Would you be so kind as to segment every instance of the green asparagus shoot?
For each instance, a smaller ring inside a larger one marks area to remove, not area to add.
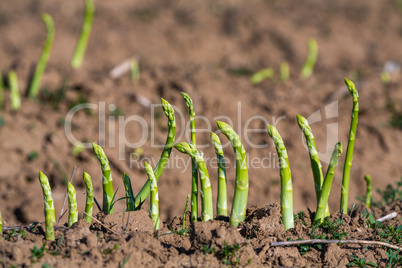
[[[190,199],[190,194],[187,195],[186,204],[184,209],[183,218],[183,222],[182,224],[183,228],[182,227],[183,231],[185,228],[185,224],[187,211],[188,203]]]
[[[175,131],[176,125],[173,107],[166,100],[162,99],[162,107],[164,112],[168,119],[168,134],[162,154],[154,170],[154,173],[157,181],[158,181],[168,161],[175,139]],[[150,180],[148,179],[140,191],[135,198],[135,206],[137,210],[148,196],[150,192]]]
[[[316,40],[312,38],[308,42],[308,55],[305,63],[304,64],[302,68],[301,75],[304,78],[309,78],[313,72],[314,67],[317,59],[318,53],[318,46]]]
[[[0,108],[3,108],[4,106],[4,89],[3,78],[1,72],[0,73]]]
[[[140,69],[139,64],[137,59],[132,59],[130,62],[131,77],[132,81],[138,81],[140,76]]]
[[[69,181],[68,183],[68,189],[67,187],[68,193],[68,205],[69,209],[68,222],[68,227],[70,227],[75,223],[78,221],[78,213],[76,196],[76,192],[74,187]]]
[[[15,111],[20,109],[21,105],[21,101],[18,84],[18,80],[17,75],[15,71],[10,71],[9,74],[9,84],[10,90],[11,106],[12,110],[14,110]]]
[[[85,0],[85,13],[84,20],[80,36],[75,49],[73,57],[71,62],[71,66],[76,69],[80,67],[81,66],[86,49],[89,39],[92,27],[93,15],[95,11],[95,7],[93,1],[94,0]]]
[[[281,81],[286,82],[284,81],[288,81],[290,76],[289,71],[289,66],[287,62],[282,62],[280,65],[280,77]]]
[[[372,180],[370,175],[365,175],[364,179],[365,179],[367,185],[366,196],[366,206],[369,208],[371,204],[372,194]]]
[[[200,180],[201,184],[200,191],[202,212],[201,213],[202,221],[204,222],[213,219],[213,206],[211,185],[208,172],[204,161],[202,153],[199,153],[193,145],[185,142],[180,142],[182,143],[177,143],[174,147],[179,151],[187,154],[194,158],[196,162]]]
[[[125,189],[126,195],[126,201],[127,211],[133,211],[135,210],[135,206],[134,193],[133,193],[131,181],[129,177],[125,172],[123,175],[123,181]]]
[[[84,216],[83,216],[86,222],[90,223],[92,222],[92,218],[90,217],[94,214],[93,213],[94,195],[93,190],[92,180],[89,174],[85,172],[84,171],[83,176],[84,183],[86,187],[86,204]]]
[[[145,163],[145,170],[151,183],[150,184],[150,194],[151,192],[150,201],[150,210],[151,218],[155,228],[155,230],[159,230],[160,226],[159,205],[159,201],[157,183],[154,173],[151,166],[146,162]]]
[[[274,70],[271,68],[265,68],[267,69],[263,69],[253,74],[250,79],[251,83],[254,85],[261,83],[264,80],[273,77],[274,73]]]
[[[247,203],[249,185],[248,174],[248,169],[246,152],[242,143],[239,137],[231,127],[227,124],[223,122],[217,121],[217,125],[220,130],[229,140],[234,151],[236,160],[236,173],[235,188],[230,219],[230,224],[233,226],[238,227],[240,223],[245,220]]]
[[[342,142],[338,142],[335,146],[327,171],[324,182],[322,188],[322,190],[319,202],[317,205],[317,208],[315,217],[315,221],[320,219],[321,222],[323,222],[324,218],[328,216],[329,216],[329,212],[327,215],[328,205],[328,201],[330,193],[332,183],[334,176],[335,171],[338,161],[338,159],[341,154],[343,150]]]
[[[43,174],[40,170],[39,174],[39,178],[43,193],[44,199],[45,211],[44,209],[46,230],[45,232],[46,240],[54,240],[54,228],[53,223],[57,222],[56,221],[55,213],[54,204],[51,192],[49,181],[45,174]]]
[[[4,234],[3,233],[3,222],[1,212],[0,213],[0,235]],[[184,227],[183,228],[184,230]]]
[[[350,180],[350,172],[352,164],[354,145],[356,136],[356,132],[358,121],[359,105],[358,100],[359,98],[358,93],[353,82],[345,78],[345,83],[353,98],[353,102],[352,117],[349,135],[348,145],[347,145],[345,161],[343,171],[343,175],[341,195],[341,200],[340,204],[342,212],[347,215],[348,207],[349,182]]]
[[[192,192],[191,201],[191,221],[193,222],[197,221],[198,217],[198,182],[197,165],[195,161],[195,158],[193,156],[192,161],[192,189],[191,194]],[[190,96],[182,91],[182,95],[186,102],[186,104],[189,110],[190,121],[191,135],[191,143],[195,148],[196,146],[196,139],[195,118],[195,114],[194,109],[193,102]]]
[[[292,180],[287,151],[282,138],[277,130],[274,126],[267,125],[268,135],[273,139],[276,149],[278,155],[280,168],[281,186],[281,192],[280,196],[281,202],[281,207],[282,221],[286,230],[294,227],[293,210],[293,199]]]
[[[111,206],[113,199],[114,194],[113,191],[113,183],[111,171],[108,159],[102,148],[98,145],[92,142],[93,150],[99,161],[101,165],[103,182],[103,211],[108,214],[113,214],[113,208],[111,208]]]
[[[218,135],[213,132],[211,132],[210,136],[213,144],[215,148],[215,152],[217,156],[218,170],[218,184],[217,207],[217,216],[226,216],[228,215],[227,210],[227,179],[226,174],[225,161],[222,146],[219,138]]]
[[[49,14],[45,13],[42,15],[42,19],[45,25],[47,30],[47,34],[45,44],[34,74],[30,85],[29,94],[30,99],[34,99],[37,95],[39,93],[42,76],[45,70],[50,54],[53,42],[55,32],[54,25],[52,17]]]

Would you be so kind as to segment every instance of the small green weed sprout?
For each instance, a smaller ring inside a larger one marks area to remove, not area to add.
[[[368,262],[363,258],[359,258],[356,256],[355,255],[351,255],[352,259],[353,260],[346,265],[348,266],[361,267],[365,268],[372,267],[377,267],[377,264],[373,262]]]
[[[46,249],[44,245],[41,247],[40,248],[35,245],[31,251],[31,261],[35,263],[36,262],[43,257],[45,252],[46,252]]]
[[[400,250],[395,251],[391,249],[390,248],[386,254],[389,260],[387,267],[387,268],[391,268],[398,267],[402,266],[402,256],[399,255]]]
[[[208,245],[203,245],[205,246],[201,246],[203,247],[201,248],[205,255],[206,257],[209,254],[215,254],[216,248],[217,247],[212,247],[212,248]]]

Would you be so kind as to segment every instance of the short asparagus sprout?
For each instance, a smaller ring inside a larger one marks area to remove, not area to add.
[[[18,84],[18,79],[17,75],[15,71],[10,71],[9,74],[9,82],[10,90],[11,106],[12,110],[14,110],[15,111],[20,109],[21,105],[21,101],[19,89]]]
[[[302,68],[301,75],[304,78],[309,78],[313,72],[314,67],[318,56],[318,46],[316,40],[312,38],[308,42],[308,55],[306,61],[303,66]]]
[[[1,72],[0,73],[0,108],[3,108],[4,106],[4,89],[3,78]]]
[[[194,158],[197,164],[197,167],[201,184],[200,188],[201,202],[201,206],[202,210],[201,215],[203,222],[213,219],[213,206],[211,185],[209,177],[208,171],[205,164],[202,153],[199,153],[193,145],[185,142],[180,142],[182,143],[177,143],[174,147],[179,151],[187,154]]]
[[[137,59],[132,59],[130,62],[131,78],[134,82],[135,81],[139,80],[140,74],[140,70],[139,63]]]
[[[270,78],[272,78],[274,74],[274,70],[271,68],[265,68],[253,74],[250,79],[251,83],[255,85],[260,83],[264,80]]]
[[[217,156],[218,170],[218,184],[217,207],[217,216],[226,216],[228,215],[227,210],[227,181],[225,164],[225,160],[221,143],[219,137],[213,132],[211,132],[210,137],[215,149],[215,152]]]
[[[68,227],[70,227],[75,223],[78,221],[78,213],[76,196],[76,192],[74,187],[69,181],[68,183],[68,189],[67,187],[68,193],[68,205],[69,209],[68,222]]]
[[[167,139],[165,143],[164,149],[158,162],[154,170],[154,173],[157,181],[158,181],[163,171],[166,166],[173,146],[175,139],[175,131],[176,125],[173,107],[166,100],[162,99],[162,107],[164,112],[168,119],[168,134]],[[135,198],[135,206],[137,210],[148,196],[150,192],[150,180],[147,180],[142,188]]]
[[[191,221],[193,222],[197,221],[198,217],[198,180],[197,165],[195,159],[196,158],[192,158],[192,184],[191,207]],[[195,148],[196,146],[196,139],[195,118],[195,114],[194,109],[193,102],[190,96],[182,91],[182,95],[186,102],[186,104],[189,109],[190,122],[191,134],[191,143]]]
[[[108,214],[113,214],[113,208],[111,208],[111,206],[113,199],[114,194],[113,191],[113,183],[111,171],[108,159],[102,148],[98,145],[92,142],[93,150],[99,161],[101,165],[102,170],[103,186],[103,211]]]
[[[83,218],[84,218],[86,222],[90,223],[92,222],[92,218],[90,217],[94,214],[93,213],[94,195],[93,190],[92,180],[89,174],[85,172],[84,171],[83,176],[84,183],[86,187],[86,201],[85,212]]]
[[[160,228],[159,204],[158,190],[157,186],[157,182],[153,171],[151,166],[146,162],[145,163],[145,170],[151,183],[150,184],[150,210],[151,218],[155,228],[155,230],[159,230]]]
[[[29,92],[29,96],[32,100],[38,95],[40,88],[41,79],[46,67],[48,60],[49,59],[55,33],[54,25],[52,17],[48,14],[44,13],[42,16],[42,19],[45,25],[47,30],[47,34],[45,44],[41,55],[36,67],[36,69],[31,82]]]
[[[222,134],[226,136],[229,140],[234,150],[236,161],[236,173],[235,188],[230,219],[230,224],[233,226],[238,227],[240,223],[245,220],[247,204],[248,192],[249,187],[247,159],[246,152],[242,143],[239,137],[231,127],[227,124],[223,122],[217,121],[217,125]]]
[[[289,66],[287,62],[282,62],[280,65],[280,75],[281,81],[286,82],[284,81],[288,81],[290,76],[289,71]]]
[[[85,13],[84,20],[80,36],[75,49],[73,57],[71,62],[71,66],[76,69],[80,67],[81,66],[86,49],[89,39],[92,27],[93,15],[95,11],[95,7],[93,1],[94,0],[85,0]]]
[[[4,234],[3,233],[3,222],[1,212],[0,213],[0,235]]]
[[[293,208],[293,197],[292,180],[287,151],[282,138],[277,130],[274,126],[267,125],[268,135],[273,139],[276,149],[278,155],[280,168],[281,186],[281,192],[280,196],[281,202],[281,207],[282,221],[286,230],[294,227]]]
[[[185,227],[185,224],[187,211],[188,203],[190,199],[190,194],[187,195],[186,204],[184,210],[183,217],[182,228],[184,231]]]
[[[365,175],[364,179],[365,179],[367,185],[366,196],[366,204],[367,208],[370,208],[372,196],[372,180],[370,175]]]
[[[54,228],[53,223],[56,223],[54,204],[52,196],[51,191],[50,185],[48,179],[45,174],[43,174],[40,170],[39,174],[39,178],[43,193],[44,199],[45,211],[44,209],[45,217],[45,222],[46,230],[45,232],[46,240],[53,240],[55,239],[54,234]]]
[[[350,172],[352,164],[354,145],[356,136],[356,132],[358,121],[359,105],[358,101],[359,97],[358,93],[353,82],[345,78],[345,83],[353,98],[353,102],[352,117],[349,135],[348,145],[347,145],[345,161],[343,171],[343,176],[341,194],[341,200],[340,204],[342,212],[347,215],[348,209],[348,198],[349,190]]]
[[[134,211],[135,209],[135,204],[134,193],[133,193],[131,181],[129,177],[125,172],[123,175],[123,181],[125,189],[126,197],[126,203],[127,211]]]
[[[329,216],[326,212],[328,208],[328,201],[330,193],[332,183],[334,176],[335,171],[338,161],[338,159],[341,154],[343,150],[342,142],[338,142],[335,146],[328,168],[322,188],[321,196],[318,204],[315,217],[315,221],[319,219],[322,223],[323,222],[325,217]]]

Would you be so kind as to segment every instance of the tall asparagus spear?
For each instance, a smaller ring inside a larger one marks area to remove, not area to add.
[[[282,220],[286,231],[287,230],[294,227],[293,208],[293,197],[292,180],[287,151],[282,138],[277,130],[274,126],[267,125],[268,134],[274,141],[279,160],[280,169],[281,185],[281,208]]]
[[[46,230],[45,232],[46,240],[54,240],[54,230],[53,223],[55,223],[56,222],[54,206],[53,198],[52,197],[50,185],[48,179],[45,174],[43,174],[40,170],[39,174],[39,178],[43,193],[44,199],[45,211],[45,222]]]
[[[173,107],[166,100],[162,99],[162,107],[164,112],[168,119],[168,134],[162,154],[154,170],[154,173],[157,181],[158,181],[164,169],[167,164],[175,139],[175,131],[176,125]],[[140,191],[135,198],[135,205],[136,209],[139,208],[144,201],[148,196],[150,192],[150,180],[148,179]]]
[[[301,75],[303,78],[307,78],[310,77],[313,71],[318,55],[318,46],[316,40],[312,38],[313,39],[308,40],[308,55],[306,61],[303,66],[302,68]]]
[[[67,187],[68,193],[68,204],[69,210],[68,223],[68,227],[71,227],[74,223],[78,221],[78,213],[76,196],[76,192],[74,187],[69,181],[68,183],[68,189]]]
[[[195,158],[192,158],[192,184],[191,207],[191,220],[192,222],[197,221],[198,217],[198,185],[197,166],[195,160]],[[195,118],[195,114],[194,109],[193,102],[189,95],[183,92],[181,93],[186,102],[186,104],[189,109],[190,122],[191,132],[191,143],[195,148],[196,146],[196,139]]]
[[[150,210],[151,218],[155,228],[155,230],[159,230],[160,226],[159,205],[159,201],[157,184],[155,176],[151,166],[146,162],[144,164],[145,166],[145,170],[151,183],[150,184],[150,195],[151,193],[150,200]]]
[[[16,111],[20,109],[21,105],[21,101],[18,83],[18,79],[17,74],[15,71],[10,71],[9,74],[9,82],[10,92],[11,106],[12,110]]]
[[[123,181],[125,189],[126,195],[126,201],[127,211],[134,211],[135,209],[135,205],[134,194],[132,188],[131,181],[129,177],[125,172],[123,175]]]
[[[352,164],[354,145],[356,136],[356,132],[358,121],[359,105],[358,101],[359,97],[358,93],[353,82],[345,78],[345,83],[353,98],[353,105],[351,125],[349,134],[349,138],[347,147],[343,173],[342,187],[341,194],[341,199],[340,206],[343,213],[347,214],[348,208],[348,196],[349,190],[350,172]]]
[[[86,222],[90,223],[92,222],[92,218],[91,217],[93,213],[93,209],[94,197],[93,189],[92,180],[89,174],[85,172],[84,171],[83,176],[84,183],[86,187],[86,203],[85,212],[83,217],[86,221]]]
[[[372,180],[370,175],[365,175],[364,180],[365,178],[367,186],[366,195],[366,204],[367,208],[369,208],[371,204],[372,194]]]
[[[177,143],[174,147],[179,151],[187,154],[194,158],[196,162],[198,171],[201,184],[200,190],[202,211],[201,213],[203,222],[213,219],[213,206],[211,185],[208,172],[204,161],[202,153],[199,153],[193,145],[185,142],[180,142],[182,143]]]
[[[323,185],[319,203],[318,203],[315,217],[315,221],[319,219],[322,223],[325,217],[327,217],[326,212],[328,208],[328,201],[330,193],[332,183],[335,171],[338,161],[338,159],[341,154],[343,150],[342,142],[338,142],[335,146],[328,168]]]
[[[218,184],[217,207],[217,216],[227,216],[227,182],[224,156],[221,143],[219,137],[213,132],[211,132],[210,136],[216,152],[218,165]]]
[[[1,212],[0,213],[0,235],[4,234],[3,233],[3,222]]]
[[[238,227],[239,224],[245,220],[247,203],[249,182],[248,177],[248,169],[246,152],[242,143],[239,137],[231,127],[227,124],[223,122],[217,121],[217,125],[221,132],[229,139],[234,150],[235,155],[236,159],[236,173],[235,188],[230,219],[230,224],[233,226]]]
[[[103,211],[108,214],[113,214],[113,208],[110,208],[113,200],[113,183],[111,171],[108,159],[102,148],[98,145],[92,142],[93,150],[99,161],[101,165],[102,170],[103,186]]]

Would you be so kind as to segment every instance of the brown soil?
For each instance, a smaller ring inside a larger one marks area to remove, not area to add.
[[[47,174],[51,183],[56,210],[60,211],[66,191],[66,185],[74,166],[78,167],[73,181],[77,191],[79,211],[83,211],[85,200],[82,172],[87,171],[93,178],[96,196],[100,201],[102,194],[100,166],[90,148],[73,156],[73,146],[67,139],[63,123],[70,108],[80,102],[114,104],[125,117],[139,115],[149,124],[155,119],[154,143],[163,144],[166,134],[166,120],[159,107],[153,115],[143,100],[158,104],[161,96],[177,107],[177,134],[187,131],[188,115],[180,92],[185,91],[193,98],[196,114],[205,116],[216,131],[215,120],[219,116],[228,116],[245,144],[250,160],[265,158],[269,166],[249,168],[250,184],[248,206],[262,206],[279,201],[280,183],[275,150],[266,132],[244,132],[246,125],[251,129],[265,129],[265,121],[260,118],[247,122],[252,116],[260,116],[272,123],[283,115],[277,126],[287,146],[293,178],[295,212],[308,208],[315,210],[315,197],[308,153],[303,147],[302,136],[295,119],[296,113],[307,117],[319,110],[324,119],[326,106],[338,101],[338,116],[312,124],[319,152],[325,152],[327,139],[327,124],[338,123],[338,139],[347,147],[352,101],[343,83],[343,76],[355,81],[360,95],[360,115],[350,184],[350,206],[365,193],[364,174],[372,174],[373,189],[382,188],[402,177],[402,140],[401,129],[390,125],[391,119],[402,115],[401,71],[394,72],[388,85],[382,83],[380,77],[386,61],[402,62],[401,10],[396,1],[338,1],[333,3],[318,1],[218,1],[97,1],[93,31],[83,65],[79,70],[72,70],[69,64],[81,25],[82,1],[36,1],[22,0],[17,1],[0,1],[0,70],[4,78],[10,69],[18,72],[20,91],[26,91],[32,69],[39,57],[45,36],[44,26],[39,16],[44,12],[51,14],[55,21],[56,35],[51,55],[42,83],[42,93],[38,100],[22,99],[23,107],[17,112],[12,113],[7,90],[5,108],[0,111],[4,124],[0,129],[0,210],[8,226],[43,222],[43,199],[37,177],[40,170]],[[81,222],[71,230],[58,231],[57,238],[63,237],[59,256],[45,255],[39,262],[53,265],[65,255],[70,257],[58,265],[101,263],[116,265],[130,255],[128,265],[141,264],[149,266],[162,265],[170,266],[223,265],[219,254],[205,256],[200,248],[204,242],[220,251],[225,242],[241,244],[240,263],[245,264],[250,257],[253,264],[289,266],[343,266],[351,253],[379,262],[385,262],[385,250],[378,248],[366,252],[362,246],[324,246],[322,252],[314,249],[302,257],[296,247],[272,248],[268,242],[308,236],[299,222],[294,231],[282,232],[276,204],[254,211],[239,231],[229,227],[226,221],[194,224],[190,236],[171,235],[153,239],[146,212],[130,213],[130,223],[126,234],[121,236],[123,200],[115,206],[116,215],[102,219],[116,228],[120,235],[112,234],[95,224],[90,227]],[[186,196],[191,190],[191,168],[177,167],[177,159],[188,160],[174,150],[169,163],[158,183],[160,202],[161,220],[181,229],[177,216],[182,215]],[[105,135],[105,151],[110,160],[118,198],[124,195],[121,177],[124,171],[131,177],[134,191],[138,192],[147,178],[142,166],[130,165],[129,154],[139,149],[119,146],[119,133],[117,113],[106,110],[106,134],[115,128],[116,136]],[[13,242],[1,241],[0,246],[10,264],[32,264],[27,258],[34,244],[42,246],[44,236],[27,233],[28,238]],[[98,109],[91,113],[79,112],[73,117],[72,128],[75,138],[82,142],[100,142]],[[138,82],[131,81],[128,73],[115,80],[109,77],[110,70],[132,56],[140,57],[141,76]],[[317,40],[319,48],[318,62],[311,78],[305,80],[298,77],[307,54],[307,41],[311,36]],[[330,198],[331,211],[338,211],[344,153],[336,172]],[[275,68],[276,76],[253,87],[249,81],[250,73],[267,67]],[[228,199],[232,200],[235,173],[233,151],[227,146],[224,151],[230,162],[228,169]],[[157,161],[162,150],[150,144],[152,136],[148,136],[140,160]],[[124,132],[128,140],[133,143],[140,140],[143,128],[139,123],[130,122]],[[208,124],[199,118],[196,122],[198,145],[209,144]],[[292,78],[286,82],[279,81],[279,64],[287,60]],[[209,167],[215,201],[216,195],[216,169]],[[350,228],[350,237],[355,239],[354,217],[344,228]],[[210,145],[202,149],[206,158],[215,156]],[[100,254],[118,243],[120,247],[109,254]],[[57,249],[55,242],[47,245],[50,251]],[[360,222],[356,226],[365,233],[364,224]],[[268,146],[257,149],[249,143]],[[37,158],[28,156],[33,152],[38,152]],[[373,239],[369,234],[358,238]],[[374,201],[381,197],[374,191]],[[126,157],[123,161],[119,156],[120,152]]]

